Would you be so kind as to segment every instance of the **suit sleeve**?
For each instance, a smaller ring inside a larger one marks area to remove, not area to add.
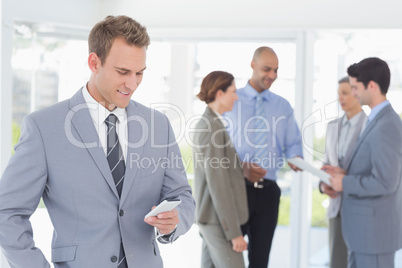
[[[179,223],[176,230],[173,235],[172,241],[176,240],[181,235],[187,232],[191,227],[194,222],[195,214],[195,202],[193,197],[191,188],[188,182],[180,151],[171,126],[166,116],[163,116],[167,125],[168,139],[168,143],[166,155],[169,160],[165,170],[164,179],[160,200],[171,199],[181,199],[182,203],[176,207],[179,213]]]
[[[354,161],[370,161],[371,170],[365,174],[358,174],[346,175],[343,180],[343,184],[344,194],[360,197],[373,197],[391,194],[396,191],[401,179],[402,143],[402,133],[400,124],[400,120],[396,122],[378,126],[374,131],[378,132],[371,136],[376,140],[368,142],[363,142],[360,146],[359,151],[363,150],[365,155],[356,153]],[[363,147],[368,146],[368,149]]]
[[[241,226],[235,203],[235,197],[231,188],[229,168],[233,168],[235,159],[228,159],[225,148],[229,145],[225,138],[224,132],[227,131],[224,129],[221,129],[212,131],[213,135],[205,135],[205,138],[210,140],[207,142],[203,142],[200,144],[208,144],[208,146],[202,149],[203,164],[205,169],[207,185],[212,201],[213,205],[218,217],[226,238],[229,241],[234,238],[241,236],[242,234],[240,227]]]
[[[42,268],[50,266],[40,249],[36,248],[34,243],[32,226],[29,219],[36,209],[45,188],[47,177],[47,170],[45,152],[40,132],[34,120],[28,114],[23,121],[20,140],[15,147],[15,153],[11,158],[0,180],[0,241],[3,252],[7,259],[11,267],[35,267]]]

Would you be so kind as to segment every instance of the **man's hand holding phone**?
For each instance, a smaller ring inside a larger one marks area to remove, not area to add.
[[[177,209],[174,208],[181,203],[181,200],[173,200],[169,201],[165,200],[157,206],[152,207],[152,210],[145,216],[144,221],[149,224],[157,228],[160,234],[168,234],[172,232],[176,227],[179,222],[178,213]]]

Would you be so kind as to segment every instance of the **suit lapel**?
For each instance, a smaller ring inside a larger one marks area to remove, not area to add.
[[[235,157],[234,161],[237,161],[236,166],[242,167],[241,166],[241,161],[236,151],[228,133],[226,130],[226,128],[223,124],[223,123],[213,110],[208,107],[207,107],[203,115],[204,116],[210,121],[212,125],[216,124],[217,125],[216,129],[213,129],[213,131],[220,130],[218,131],[223,131],[225,149],[227,150],[231,150],[231,153],[236,156]]]
[[[149,143],[148,139],[151,137],[148,131],[153,128],[148,127],[148,124],[153,123],[148,121],[146,124],[140,124],[145,120],[144,115],[141,114],[135,102],[130,101],[126,109],[127,113],[128,143],[127,153],[126,158],[126,169],[121,198],[121,205],[129,193],[135,179],[136,179],[136,175],[140,168],[138,163],[132,161],[139,159],[142,155],[144,145]],[[142,135],[146,135],[145,137]]]
[[[87,149],[95,163],[110,187],[118,198],[118,195],[114,181],[107,161],[106,157],[99,140],[99,136],[94,126],[93,121],[90,114],[88,110],[89,109],[83,97],[81,90],[79,90],[70,100],[70,117],[71,123],[76,130],[83,143],[80,145]],[[67,116],[66,121],[67,122],[69,116]]]
[[[369,124],[370,125],[366,126],[363,132],[359,138],[357,144],[355,148],[348,164],[346,170],[349,170],[350,166],[351,162],[352,163],[355,156],[360,146],[367,136],[372,130],[376,125],[378,120],[380,120],[383,116],[391,111],[392,111],[392,109],[391,105],[388,105],[382,109]]]
[[[215,125],[217,126],[213,128],[213,131],[217,131],[217,130],[221,131],[223,129],[225,139],[225,143],[229,141],[230,139],[229,135],[228,134],[225,129],[225,127],[220,119],[215,113],[213,110],[208,107],[207,107],[204,113],[204,115],[210,122],[212,126]]]
[[[215,113],[215,112],[208,107],[207,107],[204,113],[204,115],[210,122],[215,124],[219,124],[219,127],[217,128],[224,128],[224,127],[221,121]]]

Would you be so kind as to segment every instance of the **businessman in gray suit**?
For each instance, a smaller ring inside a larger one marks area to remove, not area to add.
[[[348,69],[348,73],[353,92],[362,105],[367,105],[372,109],[355,149],[349,164],[345,170],[338,167],[324,166],[332,176],[331,181],[332,187],[335,191],[342,192],[343,201],[341,210],[343,235],[348,249],[348,268],[385,268],[394,267],[395,251],[402,247],[402,190],[401,186],[402,172],[402,124],[400,118],[393,109],[386,97],[390,81],[390,71],[386,62],[378,58],[367,58],[356,64],[351,65]]]
[[[90,81],[70,99],[26,116],[24,120],[20,139],[0,181],[0,245],[11,267],[25,268],[30,267],[41,268],[50,267],[41,250],[35,247],[30,219],[42,196],[54,228],[51,260],[56,268],[66,268],[149,267],[158,268],[163,266],[156,239],[165,244],[172,242],[190,228],[194,220],[195,203],[184,170],[178,146],[168,119],[162,114],[131,100],[131,96],[140,84],[146,65],[146,52],[150,40],[145,28],[131,18],[124,16],[109,16],[95,25],[89,36],[89,51],[88,64],[91,71]],[[151,208],[166,199],[181,199],[182,203],[177,208],[154,217],[144,218]]]

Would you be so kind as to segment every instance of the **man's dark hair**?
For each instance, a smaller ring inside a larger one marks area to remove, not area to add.
[[[358,82],[362,82],[366,89],[369,82],[372,81],[376,82],[379,85],[382,95],[386,95],[390,84],[390,70],[387,63],[381,59],[374,57],[364,59],[358,63],[353,64],[347,68],[347,72],[349,76],[355,78]]]

